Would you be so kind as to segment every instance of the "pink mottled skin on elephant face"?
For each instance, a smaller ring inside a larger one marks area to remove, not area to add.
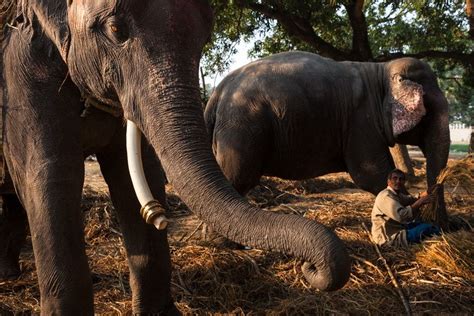
[[[392,109],[392,121],[394,137],[413,128],[421,121],[422,117],[427,113],[423,103],[423,90],[422,86],[414,82],[407,80],[403,80],[396,88],[392,89],[392,94],[390,98],[390,102]]]

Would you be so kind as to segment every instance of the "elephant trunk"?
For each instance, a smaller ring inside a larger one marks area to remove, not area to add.
[[[192,84],[175,82],[164,89],[156,89],[158,94],[148,99],[155,103],[142,110],[142,130],[156,151],[170,182],[177,193],[191,210],[209,225],[213,230],[234,241],[251,247],[280,252],[298,257],[306,261],[303,272],[312,286],[322,290],[335,290],[341,288],[348,281],[350,273],[350,259],[344,244],[334,233],[322,225],[299,216],[265,212],[252,206],[234,190],[222,173],[211,151],[211,143],[205,129],[197,82]]]
[[[426,159],[426,166],[427,180],[428,188],[436,184],[436,180],[441,170],[446,166],[449,154],[450,139],[449,126],[449,120],[447,100],[439,89],[425,94],[428,99],[426,103],[432,109],[428,112],[426,125],[430,128],[426,128],[421,148]],[[438,209],[438,213],[441,226],[446,229],[448,223],[445,203],[444,198],[444,191],[442,186],[437,189]]]

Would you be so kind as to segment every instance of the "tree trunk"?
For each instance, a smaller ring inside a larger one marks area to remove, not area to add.
[[[201,94],[202,100],[202,106],[203,110],[204,110],[207,103],[208,99],[206,88],[205,77],[202,67],[200,67],[200,72],[202,84],[202,96]]]
[[[474,153],[474,131],[471,131],[470,141],[469,150],[468,148],[468,153]]]
[[[408,150],[406,145],[396,144],[394,147],[390,147],[390,151],[396,167],[401,170],[409,177],[413,177],[414,175],[414,171],[412,163],[409,155]]]

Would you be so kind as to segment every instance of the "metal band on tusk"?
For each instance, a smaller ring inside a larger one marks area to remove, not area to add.
[[[164,215],[165,214],[165,210],[159,202],[155,200],[151,200],[146,204],[141,207],[140,212],[146,223],[150,224],[154,224],[159,229],[164,229],[167,225],[168,221]]]
[[[133,122],[128,120],[127,123],[127,157],[130,174],[133,186],[139,201],[142,206],[140,212],[146,223],[155,225],[158,230],[165,229],[169,221],[164,215],[165,211],[163,207],[158,201],[154,199],[146,180],[143,168],[141,153],[141,133],[137,126]]]

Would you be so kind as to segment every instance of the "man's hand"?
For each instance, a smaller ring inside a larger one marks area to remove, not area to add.
[[[426,193],[428,192],[422,192],[427,194],[423,195],[420,195],[420,198],[416,201],[421,203],[419,204],[421,205],[428,204],[434,201],[434,196],[430,194]]]
[[[419,195],[419,199],[430,195],[429,194],[427,191],[422,191],[424,192],[420,192]]]
[[[425,191],[419,194],[419,198],[411,205],[412,210],[417,211],[423,205],[428,204],[434,201],[434,196]],[[415,213],[414,216],[415,218]]]

